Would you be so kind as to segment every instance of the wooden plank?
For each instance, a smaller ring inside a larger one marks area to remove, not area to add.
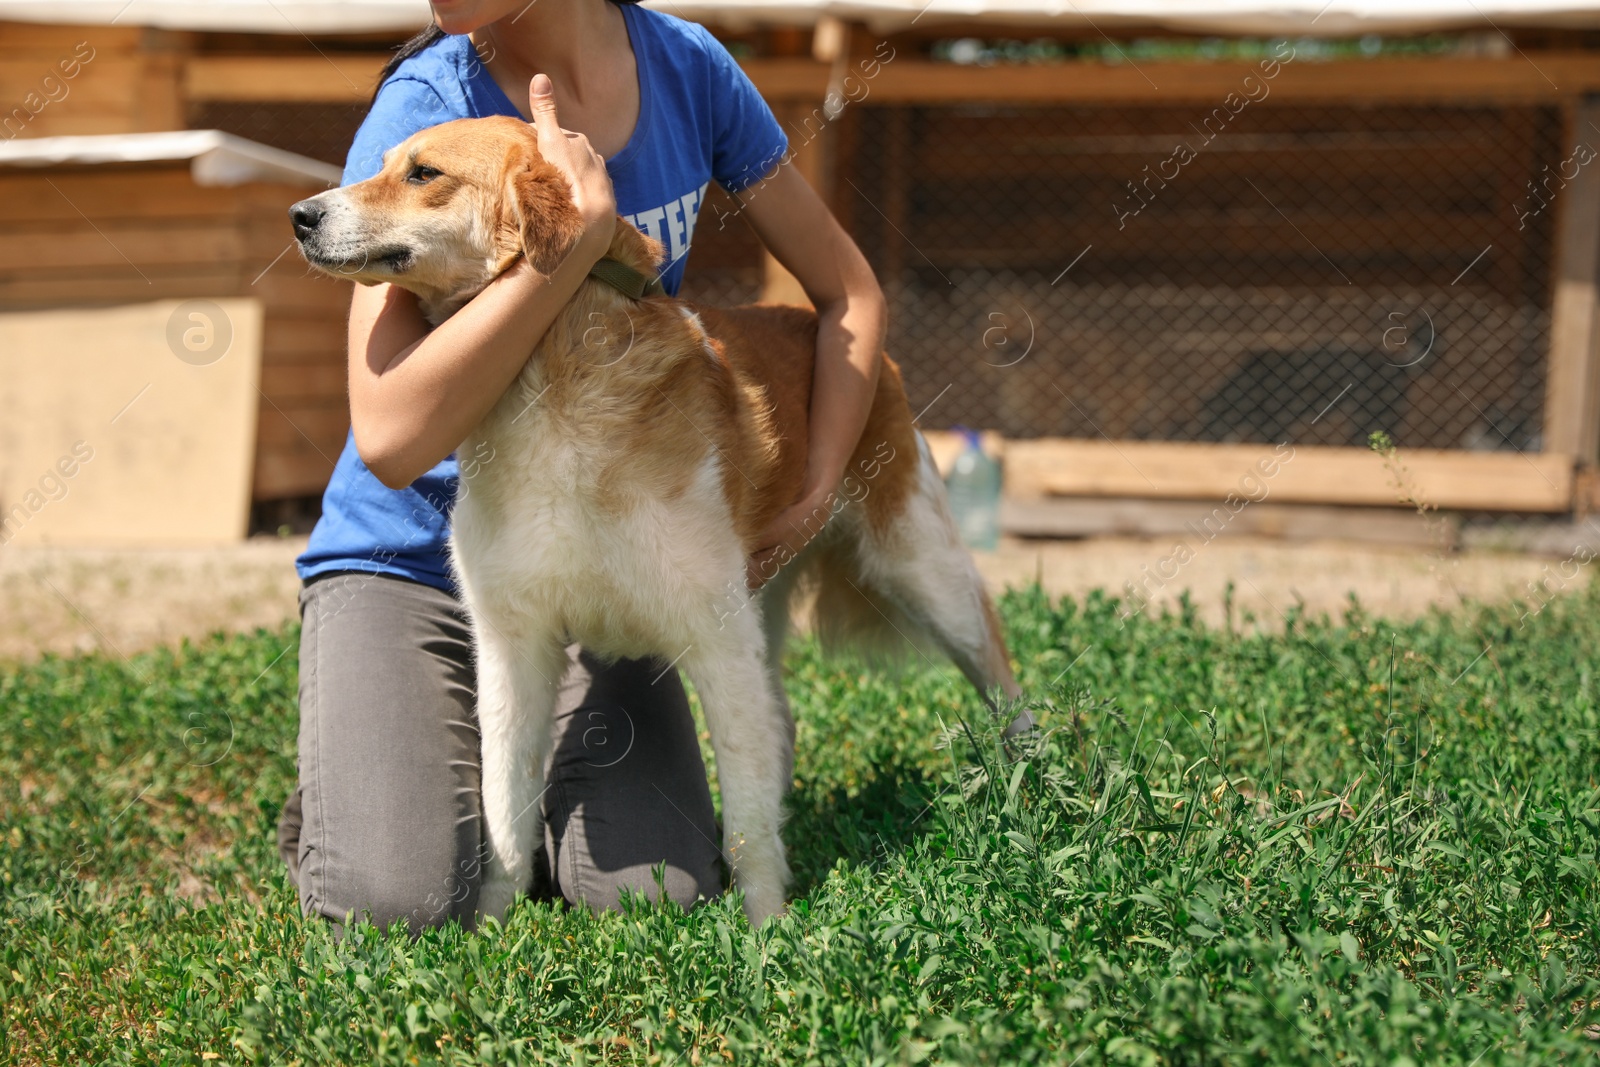
[[[869,83],[871,104],[920,103],[1123,103],[1168,105],[1188,102],[1218,107],[1229,92],[1240,94],[1244,77],[1259,74],[1257,64],[1240,62],[1175,62],[1114,65],[1092,62],[982,67],[930,62],[903,55],[884,65]],[[1552,51],[1501,58],[1435,58],[1314,62],[1303,59],[1284,64],[1258,106],[1287,103],[1451,102],[1544,103],[1600,90],[1600,54]],[[829,66],[806,59],[757,59],[742,65],[766,98],[819,98],[827,86]]]
[[[138,77],[135,91],[133,112],[134,128],[139,131],[161,131],[181,129],[186,126],[186,103],[183,93],[183,57],[170,53],[145,55],[143,68]]]
[[[88,41],[94,47],[96,58],[109,53],[136,51],[145,32],[138,26],[76,25],[2,21],[0,25],[0,49],[9,57],[17,57],[32,52],[53,56],[60,52],[71,53],[78,43]]]
[[[371,97],[381,71],[389,56],[383,53],[340,53],[321,55],[247,55],[190,57],[184,62],[183,81],[185,94],[190,101],[365,102]]]
[[[194,185],[188,161],[153,166],[82,169],[0,169],[0,224],[38,226],[56,222],[70,223],[75,229],[84,227],[84,215],[100,224],[113,219],[219,219],[233,217],[240,204],[238,187],[203,187]]]
[[[1059,538],[1132,536],[1143,537],[1196,534],[1206,541],[1215,535],[1268,537],[1294,541],[1335,540],[1442,549],[1437,523],[1422,520],[1414,509],[1398,507],[1342,507],[1307,504],[1259,503],[1230,514],[1224,522],[1217,514],[1218,502],[1104,498],[1085,499],[1053,498],[1019,500],[1008,498],[1001,500],[1001,531],[1018,537]],[[1453,544],[1457,530],[1453,523],[1445,528]]]
[[[290,257],[297,254],[293,252],[264,275],[254,271],[247,280],[254,295],[263,300],[269,309],[287,309],[290,315],[311,314],[321,316],[330,312],[342,319],[348,315],[354,283],[311,273],[302,262],[293,262]]]
[[[236,270],[217,268],[204,272],[190,264],[168,273],[146,267],[142,276],[122,261],[97,272],[84,270],[25,273],[13,276],[0,275],[0,310],[19,310],[57,306],[105,306],[159,299],[231,296],[241,291],[248,279],[242,279]]]
[[[23,129],[16,139],[52,136],[86,136],[135,132],[132,113],[125,108],[105,111],[73,110],[45,110]],[[0,128],[4,131],[0,135],[8,140],[15,125]]]
[[[343,367],[347,336],[345,316],[346,307],[340,306],[337,315],[315,318],[302,318],[300,307],[267,317],[263,344],[265,353],[281,362],[311,362],[332,361]]]
[[[58,268],[122,267],[135,274],[147,267],[213,263],[238,263],[241,251],[239,234],[232,225],[158,225],[120,222],[68,230],[0,233],[0,271]]]
[[[913,135],[910,110],[900,107],[890,110],[883,137],[887,144],[880,147],[886,157],[885,167],[883,220],[893,233],[884,233],[882,283],[893,292],[903,285],[907,238],[905,237],[910,187],[912,180],[908,165],[916,147],[911,142]]]
[[[295,451],[261,448],[257,454],[254,467],[252,499],[256,501],[283,499],[304,496],[320,495],[329,482],[333,468],[332,462],[310,449]]]
[[[347,385],[347,373],[342,358],[337,363],[293,364],[264,361],[261,373],[261,390],[281,407],[287,408],[309,402],[322,403],[332,400],[344,402]]]
[[[1600,303],[1600,195],[1600,162],[1591,161],[1559,192],[1557,249],[1544,408],[1543,446],[1546,451],[1574,455],[1583,463],[1594,463],[1600,442]],[[1600,125],[1600,103],[1587,102],[1574,109],[1570,138],[1586,143],[1591,140],[1591,126]]]
[[[349,428],[349,413],[342,394],[332,403],[322,400],[292,404],[275,403],[263,397],[260,409],[257,441],[262,448],[318,449],[335,459]]]
[[[129,111],[140,80],[148,69],[146,57],[97,52],[95,58],[79,67],[76,77],[61,80],[66,95],[45,104],[34,119],[39,122],[54,112],[66,113],[75,110],[85,110],[124,113]],[[48,60],[9,56],[0,67],[0,102],[8,116],[13,108],[23,106],[28,93],[37,93],[41,100],[46,100],[41,81],[47,75],[61,76],[57,62],[73,55],[69,49]]]
[[[1534,454],[1401,449],[1406,489],[1396,489],[1394,476],[1380,457],[1366,449],[1297,446],[1209,444],[1045,438],[1007,441],[1005,452],[1006,491],[1011,497],[1130,497],[1223,501],[1231,494],[1283,502],[1394,507],[1409,494],[1437,507],[1504,511],[1555,512],[1569,510],[1573,497],[1574,465],[1571,456],[1547,452]]]
[[[881,65],[866,97],[875,104],[912,103],[1200,103],[1216,106],[1249,75],[1260,75],[1256,64],[1239,62],[1108,64],[1085,62],[1044,65],[975,67],[900,57]],[[1537,68],[1524,57],[1468,59],[1443,58],[1312,62],[1302,60],[1285,64],[1258,106],[1289,102],[1444,102],[1537,103],[1566,99],[1600,89],[1600,56],[1581,52],[1543,52],[1533,55]],[[184,88],[190,100],[341,102],[369,99],[387,54],[338,53],[325,56],[285,55],[194,56],[184,60]],[[767,100],[820,100],[828,87],[831,66],[807,57],[750,59],[741,64]]]

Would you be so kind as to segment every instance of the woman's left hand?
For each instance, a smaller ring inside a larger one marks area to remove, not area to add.
[[[753,590],[774,576],[820,532],[841,502],[835,495],[867,423],[879,376],[887,316],[885,299],[868,262],[795,166],[777,165],[741,202],[741,212],[770,252],[798,280],[817,313],[817,334],[807,437],[808,460],[802,495],[768,525],[756,542],[761,547],[747,559],[747,585]]]
[[[762,547],[747,557],[747,588],[756,590],[776,575],[781,568],[793,560],[820,531],[833,514],[834,494],[828,490],[811,490],[782,512],[763,530],[758,542]]]

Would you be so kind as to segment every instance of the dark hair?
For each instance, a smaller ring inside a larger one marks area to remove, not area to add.
[[[399,46],[395,53],[385,65],[380,74],[370,103],[376,100],[377,93],[385,82],[403,62],[430,47],[446,35],[436,23],[431,23]],[[636,4],[640,0],[609,0],[619,5]]]

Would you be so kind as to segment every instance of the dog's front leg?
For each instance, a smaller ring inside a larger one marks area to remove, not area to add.
[[[481,742],[484,866],[477,907],[478,916],[502,919],[518,893],[526,891],[531,882],[532,859],[543,827],[540,808],[556,689],[568,660],[557,636],[528,640],[513,639],[504,628],[478,613],[473,621],[477,654],[477,704]]]
[[[782,801],[791,772],[790,727],[786,710],[774,699],[764,654],[764,641],[758,611],[752,606],[694,645],[684,657],[685,669],[700,696],[716,756],[718,779],[723,800],[724,852],[737,886],[743,890],[745,911],[753,926],[782,911],[790,875],[781,838]]]

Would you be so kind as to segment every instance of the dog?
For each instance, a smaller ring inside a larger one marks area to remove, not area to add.
[[[867,424],[815,538],[754,594],[746,588],[746,561],[763,529],[799,495],[804,474],[817,319],[810,309],[762,304],[719,309],[631,291],[592,274],[553,323],[516,380],[456,454],[464,458],[449,551],[475,638],[487,859],[477,912],[500,917],[530,883],[553,704],[570,640],[605,658],[652,656],[683,668],[700,696],[715,753],[723,800],[724,854],[753,925],[782,912],[789,875],[780,829],[783,798],[793,777],[794,728],[779,672],[792,595],[803,581],[814,587],[816,623],[826,645],[872,651],[904,640],[943,651],[990,703],[1019,695],[997,616],[970,555],[960,541],[938,471],[913,421],[897,366],[885,353]],[[427,321],[437,326],[521,256],[548,274],[574,244],[582,226],[565,177],[540,155],[533,127],[511,117],[454,120],[420,132],[387,153],[378,176],[295,204],[290,213],[303,254],[312,268],[364,284],[391,283],[415,293]],[[627,278],[653,277],[663,248],[619,216],[604,264]]]

